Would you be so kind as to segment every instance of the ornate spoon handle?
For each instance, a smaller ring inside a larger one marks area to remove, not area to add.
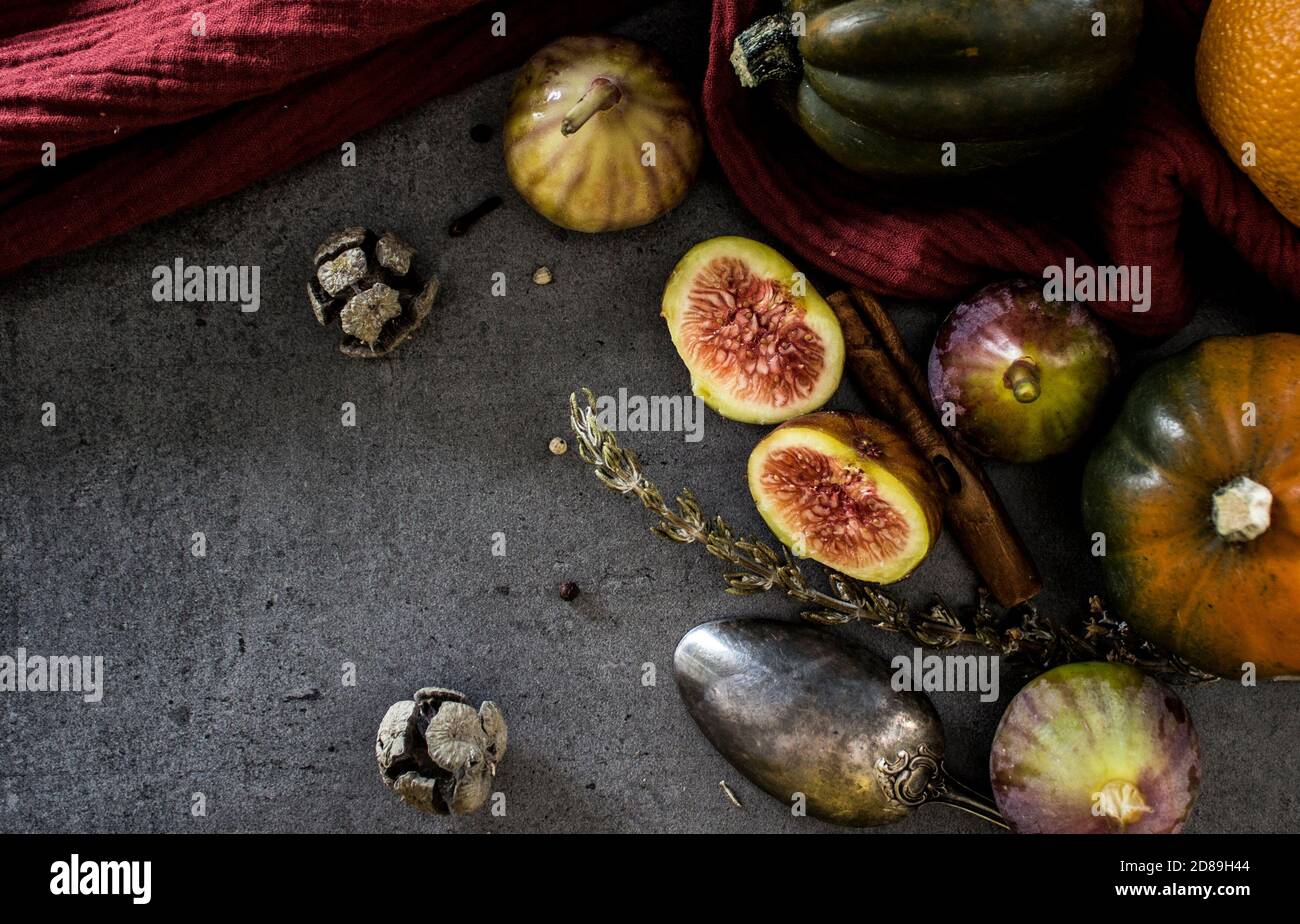
[[[927,803],[945,804],[969,813],[1003,829],[1010,830],[1008,825],[990,800],[965,785],[947,773],[943,760],[925,745],[919,745],[914,754],[906,750],[900,750],[896,759],[891,761],[883,757],[877,760],[876,770],[879,781],[888,799],[909,810]]]

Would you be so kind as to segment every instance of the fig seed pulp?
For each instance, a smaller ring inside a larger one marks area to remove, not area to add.
[[[773,532],[797,556],[810,558],[851,577],[876,583],[887,583],[901,579],[917,567],[932,547],[940,526],[939,498],[928,466],[902,436],[883,423],[858,415],[823,412],[802,416],[777,428],[755,448],[749,463],[749,485],[759,511]]]
[[[802,447],[777,450],[767,460],[761,476],[762,488],[772,493],[791,519],[799,522],[801,529],[795,548],[811,549],[840,561],[853,561],[862,567],[869,567],[897,554],[905,547],[909,528],[905,519],[880,498],[876,484],[861,470],[852,465],[840,465],[827,455]]]
[[[751,423],[780,422],[817,409],[827,401],[838,387],[844,364],[843,336],[832,310],[787,259],[766,245],[739,237],[719,237],[697,244],[678,263],[667,283],[661,308],[677,351],[691,372],[693,392],[726,418]]]
[[[788,288],[780,282],[755,276],[740,259],[725,256],[715,258],[697,274],[681,329],[690,337],[694,359],[719,370],[734,366],[734,391],[746,400],[765,402],[780,410],[810,395],[817,384],[816,373],[823,363],[824,351],[821,341],[803,321],[803,312],[792,302]]]

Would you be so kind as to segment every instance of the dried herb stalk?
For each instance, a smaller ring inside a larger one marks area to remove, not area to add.
[[[1128,664],[1180,682],[1201,683],[1219,679],[1137,636],[1126,623],[1110,617],[1099,597],[1093,596],[1081,633],[1073,632],[1024,603],[999,611],[981,590],[976,603],[957,612],[937,597],[923,610],[899,602],[879,587],[826,570],[829,592],[811,585],[791,551],[782,545],[779,552],[767,543],[736,535],[721,516],[708,517],[692,492],[685,488],[670,506],[657,486],[642,473],[636,453],[619,445],[613,433],[598,422],[591,392],[583,388],[583,403],[576,394],[570,395],[570,423],[575,435],[578,454],[607,488],[634,497],[659,520],[651,530],[662,537],[683,544],[696,543],[730,567],[724,574],[728,593],[744,595],[776,590],[810,607],[802,613],[803,619],[824,624],[863,623],[884,631],[898,633],[924,647],[944,649],[963,643],[974,643],[996,651],[1011,668],[1034,674],[1061,663],[1085,660],[1106,660]]]

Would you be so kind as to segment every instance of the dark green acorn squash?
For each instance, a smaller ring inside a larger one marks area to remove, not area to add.
[[[836,160],[861,174],[883,177],[927,177],[970,173],[1020,162],[1046,150],[1080,130],[1082,120],[1117,86],[1133,62],[1142,16],[1142,0],[784,0],[785,12],[764,18],[737,36],[731,60],[743,85],[755,86],[768,81],[799,83],[787,100],[796,121],[813,141]],[[945,144],[951,142],[955,163],[944,163]]]
[[[1148,369],[1134,384],[1113,427],[1089,459],[1083,482],[1083,518],[1089,533],[1105,537],[1102,565],[1109,602],[1139,633],[1202,668],[1223,675],[1236,675],[1250,662],[1259,676],[1300,675],[1300,335],[1276,333],[1255,336],[1213,337]]]

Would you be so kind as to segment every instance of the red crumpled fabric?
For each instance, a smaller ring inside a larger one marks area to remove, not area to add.
[[[40,257],[67,252],[185,207],[217,198],[330,148],[439,94],[447,93],[521,62],[535,48],[564,33],[598,28],[647,4],[645,0],[503,0],[489,4],[460,0],[227,0],[199,4],[189,0],[6,0],[0,12],[0,274]],[[45,142],[55,144],[56,166],[40,166]],[[505,13],[505,36],[492,34],[493,14]],[[203,12],[201,35],[194,13]]]
[[[1134,313],[1130,304],[1095,303],[1098,313],[1136,335],[1162,335],[1179,329],[1190,319],[1196,294],[1184,260],[1184,236],[1203,224],[1279,290],[1300,300],[1300,231],[1279,214],[1230,160],[1199,116],[1192,83],[1195,43],[1210,0],[1148,0],[1138,68],[1122,105],[1075,170],[1064,171],[1037,201],[965,203],[911,198],[847,171],[810,146],[760,92],[741,88],[728,61],[735,35],[770,8],[757,0],[715,0],[703,105],[712,147],[740,200],[770,231],[809,263],[858,286],[897,298],[954,299],[997,277],[1020,274],[1041,278],[1044,267],[1078,263],[1152,267],[1152,299],[1148,312]],[[1071,206],[1054,214],[1041,207],[1045,198]]]
[[[426,100],[518,63],[535,47],[562,33],[599,27],[645,4],[645,0],[519,0],[484,5],[468,0],[232,0],[203,5],[203,35],[196,35],[192,0],[11,0],[0,14],[0,274],[40,257],[67,252],[185,207],[220,197],[333,146]],[[815,266],[884,295],[952,299],[995,277],[1020,273],[1033,275],[1067,260],[1152,266],[1155,294],[1150,312],[1135,315],[1127,305],[1098,305],[1099,311],[1131,331],[1154,335],[1178,329],[1189,317],[1194,293],[1183,263],[1182,235],[1197,216],[1280,290],[1300,299],[1300,236],[1229,161],[1199,118],[1190,90],[1192,51],[1208,0],[1148,0],[1147,35],[1138,78],[1117,126],[1082,168],[1058,179],[1062,207],[1049,216],[1030,202],[966,204],[902,197],[837,167],[803,141],[758,94],[740,89],[727,60],[734,35],[758,15],[759,0],[716,0],[703,104],[713,149],[741,200],[787,245]],[[505,37],[491,34],[491,15],[499,9],[508,17]],[[56,144],[57,166],[39,167],[45,142]]]

